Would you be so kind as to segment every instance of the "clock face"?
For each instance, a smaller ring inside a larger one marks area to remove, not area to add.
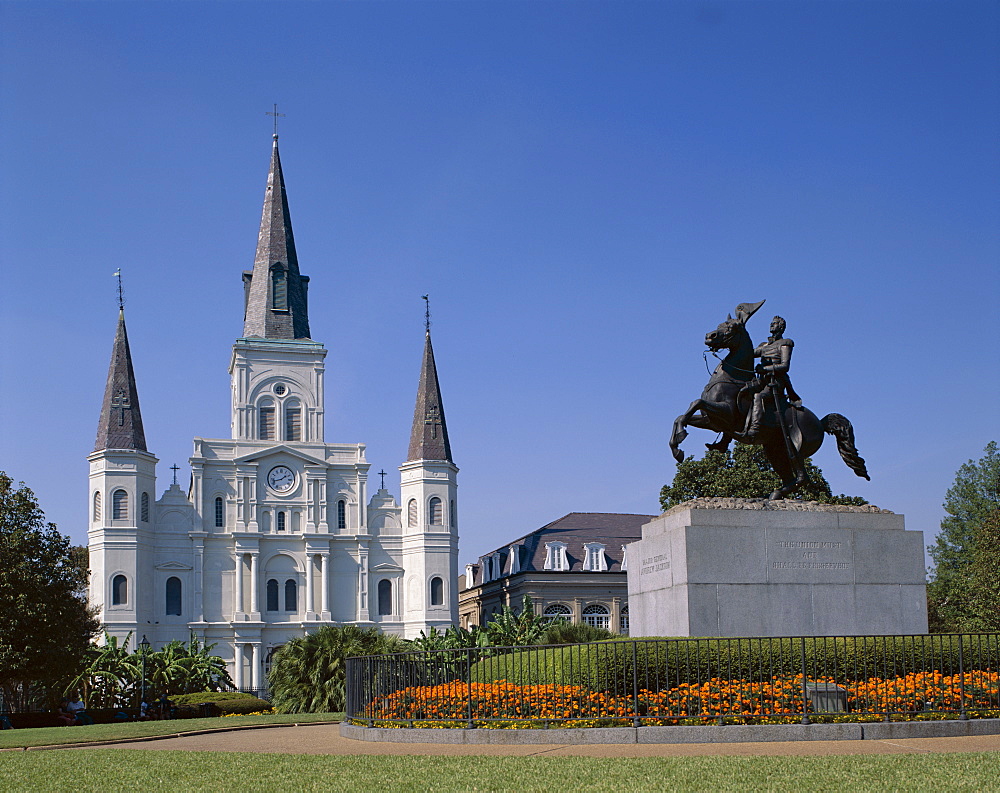
[[[295,483],[295,474],[291,469],[284,465],[280,465],[275,467],[268,473],[267,480],[269,486],[274,490],[281,493],[291,490]]]

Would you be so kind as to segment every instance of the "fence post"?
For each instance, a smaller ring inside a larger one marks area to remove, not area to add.
[[[807,662],[806,661],[806,652],[805,637],[800,637],[800,652],[802,683],[802,716],[801,723],[807,725],[811,723],[808,713],[808,695],[806,671]]]
[[[633,700],[633,726],[637,728],[641,726],[641,721],[639,716],[638,693],[638,675],[637,652],[637,642],[633,640],[631,643],[632,647],[632,666]]]
[[[473,720],[472,693],[472,689],[471,670],[473,649],[471,647],[466,654],[466,673],[467,697],[467,728],[471,729],[475,727]]]
[[[964,660],[962,635],[958,635],[958,642],[959,670],[960,700],[960,709],[959,720],[968,720],[968,716],[966,709],[964,690],[965,681],[964,680]]]

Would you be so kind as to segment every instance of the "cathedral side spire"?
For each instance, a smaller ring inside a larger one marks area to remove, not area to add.
[[[108,374],[95,445],[95,451],[110,449],[127,449],[147,451],[140,411],[136,384],[128,341],[123,309],[120,308],[118,322]]]
[[[428,326],[425,331],[425,341],[422,365],[416,401],[407,462],[419,460],[435,460],[453,462],[431,340],[430,330]]]
[[[244,273],[245,295],[245,319],[243,336],[294,340],[310,338],[307,308],[308,277],[300,275],[294,243],[290,216],[278,149],[278,135],[274,134],[272,152],[253,271]]]

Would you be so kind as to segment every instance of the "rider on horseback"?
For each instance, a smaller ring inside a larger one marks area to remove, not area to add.
[[[753,394],[753,404],[747,419],[747,426],[743,436],[746,441],[753,441],[759,433],[765,410],[764,400],[766,395],[773,394],[773,398],[779,398],[784,393],[793,407],[802,409],[802,401],[792,386],[788,373],[794,341],[783,337],[786,327],[786,322],[781,316],[774,316],[770,326],[771,335],[767,341],[754,349],[754,357],[761,357],[761,363],[754,367],[758,377],[748,383],[746,389]]]

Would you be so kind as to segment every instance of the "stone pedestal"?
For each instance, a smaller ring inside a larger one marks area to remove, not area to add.
[[[628,584],[631,636],[768,636],[898,634],[927,633],[923,533],[905,530],[903,516],[873,507],[819,505],[810,502],[727,499],[698,499],[677,506],[642,527],[642,539],[628,546]]]

